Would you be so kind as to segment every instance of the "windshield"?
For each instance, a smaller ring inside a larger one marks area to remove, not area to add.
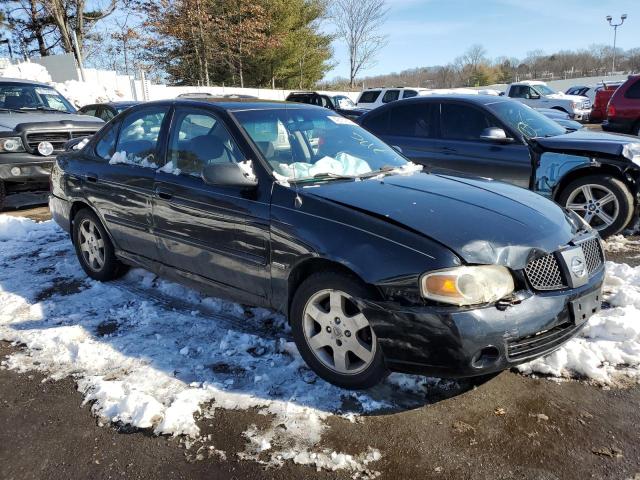
[[[498,118],[508,125],[514,130],[519,132],[526,138],[546,137],[555,136],[567,133],[566,129],[547,117],[528,106],[516,101],[504,101],[488,104],[487,106]]]
[[[533,85],[533,88],[538,91],[541,95],[551,95],[557,93],[546,85],[536,84],[538,85]]]
[[[73,106],[60,94],[52,87],[28,84],[17,83],[11,84],[4,83],[0,85],[0,108],[11,110],[27,111],[32,110],[52,111],[72,113],[76,112]]]
[[[356,106],[352,100],[348,97],[344,96],[334,96],[333,98],[334,102],[338,108],[343,109],[352,109],[356,108]]]
[[[351,121],[330,111],[312,108],[281,109],[236,111],[234,115],[276,173],[288,180],[312,180],[319,177],[342,176],[354,177],[367,175],[377,171],[406,167],[410,164],[393,149]]]

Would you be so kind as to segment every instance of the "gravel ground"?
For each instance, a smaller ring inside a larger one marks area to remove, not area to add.
[[[354,424],[339,418],[330,419],[330,429],[322,439],[323,445],[342,451],[363,451],[369,446],[380,448],[384,456],[375,466],[382,478],[563,479],[603,478],[640,480],[640,385],[608,389],[576,381],[558,382],[527,377],[511,372],[503,373],[477,386],[465,388],[414,409],[364,417]],[[203,434],[213,434],[216,446],[228,452],[226,461],[214,456],[197,462],[178,439],[152,436],[148,432],[98,426],[71,379],[43,382],[43,377],[0,370],[0,479],[113,478],[163,479],[270,478],[276,479],[349,478],[347,473],[321,472],[289,462],[280,468],[266,470],[256,462],[239,460],[233,453],[243,451],[242,433],[249,424],[260,422],[262,416],[252,411],[218,411],[214,423],[200,422]],[[12,212],[40,220],[47,218],[46,207]],[[608,255],[616,261],[637,261],[640,251],[638,246],[638,252]],[[18,349],[0,341],[0,359]]]

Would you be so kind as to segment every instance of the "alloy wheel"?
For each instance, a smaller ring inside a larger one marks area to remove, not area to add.
[[[375,335],[366,317],[356,306],[351,296],[339,290],[321,290],[309,298],[303,311],[303,331],[306,342],[317,359],[326,367],[340,374],[353,375],[361,372],[371,365],[375,355],[377,342]]]
[[[596,184],[587,184],[573,190],[567,199],[566,208],[576,213],[584,218],[587,223],[597,230],[602,230],[608,227],[614,223],[619,215],[620,207],[618,200],[614,193],[605,186]]]
[[[92,270],[96,272],[100,272],[105,264],[105,252],[104,241],[95,223],[91,220],[85,218],[80,225],[78,238],[80,251],[87,266]]]

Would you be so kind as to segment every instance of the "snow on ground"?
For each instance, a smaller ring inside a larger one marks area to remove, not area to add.
[[[613,253],[624,252],[634,249],[640,248],[640,241],[636,240],[632,240],[622,235],[615,235],[610,237],[605,241],[603,243],[605,251]]]
[[[550,355],[519,366],[519,370],[524,373],[538,373],[561,377],[586,377],[602,384],[613,384],[622,374],[640,382],[640,267],[631,267],[626,264],[606,262],[607,274],[604,287],[606,304],[604,309],[590,319],[580,335],[574,338]]]
[[[68,235],[51,221],[38,223],[28,219],[0,215],[0,338],[24,347],[3,361],[1,366],[21,372],[38,371],[55,380],[72,375],[93,412],[103,423],[114,422],[152,430],[156,434],[185,435],[223,459],[229,454],[274,466],[289,461],[329,470],[343,469],[359,477],[375,477],[375,464],[385,453],[373,448],[363,452],[338,452],[322,444],[331,414],[355,422],[361,414],[427,403],[433,390],[455,388],[455,383],[421,377],[392,374],[383,385],[367,392],[344,391],[319,379],[305,365],[290,337],[289,329],[282,317],[266,309],[252,308],[204,296],[194,290],[156,278],[153,274],[136,268],[121,280],[104,284],[89,279],[80,268]],[[550,356],[520,367],[524,373],[543,373],[561,377],[586,376],[600,383],[610,383],[621,373],[640,380],[640,269],[621,264],[607,263],[607,300],[612,306],[591,319],[581,335]],[[199,436],[198,418],[207,419],[215,425],[217,409],[253,409],[269,419],[266,426],[249,425],[244,433],[247,448],[242,452],[222,452]]]
[[[204,296],[182,286],[159,279],[142,269],[131,270],[124,279],[104,284],[89,279],[80,268],[68,235],[51,221],[40,223],[27,219],[0,215],[0,338],[25,347],[2,362],[3,367],[23,372],[36,370],[55,380],[72,375],[101,423],[117,422],[151,430],[157,434],[199,436],[197,417],[214,418],[217,409],[254,409],[271,419],[269,428],[250,426],[245,433],[247,449],[239,456],[276,466],[286,460],[330,470],[343,469],[357,476],[376,476],[371,469],[382,453],[372,448],[364,452],[337,452],[321,445],[329,415],[337,415],[354,422],[359,414],[393,408],[403,403],[425,404],[428,391],[438,380],[394,374],[380,389],[368,393],[344,391],[319,379],[303,364],[283,318],[268,310],[248,307]],[[227,455],[210,445],[215,454]]]

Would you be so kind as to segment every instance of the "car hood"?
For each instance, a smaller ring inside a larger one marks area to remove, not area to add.
[[[501,264],[516,269],[521,269],[534,257],[554,251],[570,242],[581,227],[556,204],[530,191],[503,183],[489,180],[454,177],[423,173],[415,173],[411,175],[389,175],[380,180],[371,179],[353,182],[332,182],[302,190],[306,193],[349,207],[410,230],[437,241],[453,251],[466,262],[472,264]]]
[[[560,151],[564,152],[571,151],[596,153],[614,156],[622,156],[622,151],[625,145],[639,141],[637,137],[618,134],[612,134],[584,129],[575,132],[546,138],[538,138],[531,140],[545,150]]]
[[[545,95],[545,98],[557,99],[558,100],[563,100],[581,103],[589,99],[586,97],[575,95],[569,95],[562,93],[558,92],[553,94]]]
[[[95,124],[104,123],[100,118],[84,115],[59,113],[41,112],[27,112],[23,113],[11,112],[0,112],[0,132],[12,132],[17,130],[19,125],[40,123],[49,124],[78,124],[93,123]]]

